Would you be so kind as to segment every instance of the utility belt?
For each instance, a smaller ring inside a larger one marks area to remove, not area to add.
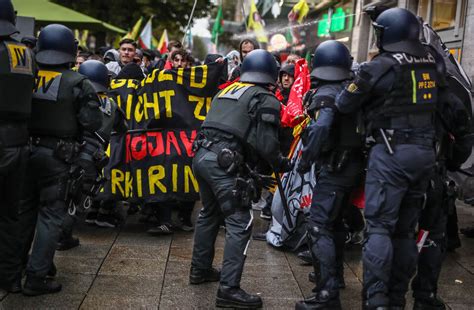
[[[84,145],[77,142],[77,141],[70,139],[65,139],[53,137],[41,136],[33,136],[29,139],[32,146],[41,146],[53,150],[53,154],[59,159],[64,160],[65,162],[70,164],[74,161]]]
[[[330,172],[338,172],[344,169],[349,161],[350,162],[358,161],[362,162],[364,157],[363,153],[362,148],[337,148],[327,153],[327,154],[321,162],[321,166],[325,169]]]
[[[434,138],[420,137],[419,135],[396,131],[388,129],[389,130],[380,129],[377,131],[375,131],[373,136],[377,144],[384,144],[391,148],[391,146],[403,144],[408,144],[424,146],[429,147],[434,147]],[[383,135],[383,134],[385,134],[385,139]]]
[[[0,147],[13,147],[26,145],[28,142],[28,133],[26,121],[25,123],[15,123],[11,122],[9,123],[0,119],[0,122],[5,122],[0,125]]]
[[[216,154],[217,156],[217,162],[220,168],[224,169],[228,174],[235,174],[240,171],[244,163],[244,157],[239,152],[229,149],[230,144],[223,141],[216,141],[205,139],[196,140],[195,144],[193,147],[196,152],[201,147]]]

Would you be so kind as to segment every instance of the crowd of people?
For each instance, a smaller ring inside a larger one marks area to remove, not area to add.
[[[192,219],[195,202],[175,200],[129,206],[128,213],[141,211],[140,221],[151,225],[147,232],[153,235],[172,234],[174,230],[195,231],[189,282],[193,285],[219,281],[216,307],[261,308],[262,299],[243,290],[240,286],[253,220],[252,202],[263,200],[260,217],[271,220],[275,178],[292,170],[302,175],[316,170],[316,185],[306,222],[308,244],[302,257],[313,264],[315,270],[308,276],[316,285],[311,296],[296,304],[296,309],[341,309],[339,290],[345,288],[343,261],[346,238],[345,210],[352,207],[350,200],[355,191],[365,182],[363,261],[364,271],[362,305],[364,309],[403,309],[406,305],[405,297],[411,280],[415,300],[414,309],[446,309],[437,292],[437,283],[447,247],[447,204],[454,204],[447,181],[447,171],[456,170],[471,154],[471,109],[462,93],[451,91],[455,73],[445,63],[450,61],[442,44],[429,45],[426,36],[437,34],[406,9],[380,10],[373,18],[379,54],[370,61],[355,67],[347,46],[332,39],[317,45],[310,68],[311,89],[300,98],[308,124],[302,136],[304,146],[297,167],[288,157],[294,137],[292,127],[281,127],[281,110],[288,102],[295,79],[295,65],[301,57],[291,53],[282,61],[280,53],[268,53],[251,39],[243,39],[237,49],[225,55],[209,54],[201,63],[177,41],[170,41],[167,56],[152,50],[140,49],[134,39],[121,39],[118,49],[101,47],[95,54],[78,45],[71,30],[62,25],[55,24],[44,27],[37,38],[25,36],[20,43],[14,39],[16,15],[10,0],[0,0],[0,279],[0,289],[29,296],[59,292],[62,285],[55,280],[56,268],[53,262],[55,250],[70,250],[81,243],[72,234],[78,215],[67,213],[72,199],[92,199],[84,222],[102,227],[115,228],[123,220],[117,211],[118,200],[99,192],[101,175],[107,161],[106,151],[113,132],[126,134],[128,127],[124,113],[108,94],[112,79],[131,79],[140,81],[155,70],[177,70],[214,62],[227,63],[220,82],[220,91],[214,98],[194,145],[193,171],[199,185],[202,208],[194,226]],[[213,267],[215,241],[221,225],[225,227],[225,244],[222,270]],[[422,237],[423,243],[418,248],[416,235]],[[173,210],[177,210],[177,219],[173,220]]]

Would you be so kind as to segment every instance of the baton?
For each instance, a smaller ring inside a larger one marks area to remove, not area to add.
[[[384,130],[381,128],[379,128],[379,130],[381,134],[384,141],[385,146],[386,145],[388,153],[391,155],[395,154],[394,153],[394,152],[388,140]]]
[[[283,188],[280,177],[279,176],[276,172],[275,175],[279,193],[282,203],[285,215],[286,218],[290,229],[293,229],[293,224],[291,220],[291,216],[287,200],[284,194],[283,189]]]

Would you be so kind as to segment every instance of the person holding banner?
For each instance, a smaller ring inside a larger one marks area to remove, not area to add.
[[[313,295],[296,304],[296,309],[341,309],[339,294],[339,289],[345,287],[344,279],[343,256],[345,241],[345,230],[343,220],[343,213],[350,205],[350,197],[353,191],[361,182],[364,168],[363,137],[357,129],[357,118],[354,114],[348,115],[343,115],[337,111],[335,104],[335,98],[350,78],[352,62],[350,52],[342,43],[330,39],[320,44],[315,50],[311,75],[312,83],[312,88],[308,102],[307,112],[314,121],[306,129],[306,138],[302,138],[304,146],[300,163],[296,169],[301,175],[309,172],[314,162],[320,169],[313,193],[308,228],[308,246],[310,250],[315,274],[319,275]]]
[[[16,16],[11,0],[0,0],[0,139],[0,289],[13,293],[21,292],[21,284],[20,267],[18,255],[20,246],[18,220],[18,210],[21,193],[21,185],[24,181],[28,154],[28,132],[27,125],[28,119],[31,115],[31,100],[36,70],[32,51],[25,45],[13,39],[12,35],[19,32],[16,26]]]
[[[195,226],[194,244],[190,275],[190,284],[196,284],[213,281],[220,281],[216,302],[216,307],[260,308],[263,302],[259,296],[249,294],[239,287],[252,227],[252,218],[251,201],[260,199],[259,189],[273,185],[273,181],[255,171],[260,167],[271,165],[276,172],[291,170],[289,160],[283,157],[279,150],[278,130],[280,123],[280,103],[269,89],[274,89],[278,75],[277,67],[273,56],[265,50],[256,50],[249,53],[243,62],[240,82],[230,85],[215,96],[205,120],[202,125],[202,130],[195,143],[196,154],[193,160],[193,170],[199,183],[201,200],[203,205]],[[222,273],[212,267],[214,255],[214,246],[222,216],[224,217],[226,229],[226,239]],[[266,174],[270,173],[267,168]]]
[[[89,80],[81,74],[70,70],[75,61],[77,47],[72,31],[63,25],[51,24],[42,29],[38,39],[38,51],[35,56],[39,69],[32,102],[32,117],[29,123],[32,149],[28,160],[27,177],[23,188],[20,206],[20,228],[22,232],[23,244],[22,254],[25,261],[27,260],[26,277],[23,293],[28,296],[55,293],[61,291],[61,285],[48,276],[53,267],[53,260],[61,230],[61,226],[67,213],[68,194],[75,184],[71,178],[73,162],[81,151],[82,135],[87,132],[95,132],[102,124],[102,113],[99,108],[99,100]],[[28,253],[32,244],[29,260]]]

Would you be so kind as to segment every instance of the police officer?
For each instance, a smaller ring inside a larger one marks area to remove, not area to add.
[[[447,171],[457,171],[472,152],[472,142],[470,138],[471,129],[471,103],[470,82],[462,83],[464,79],[457,66],[452,60],[448,50],[439,37],[429,25],[424,24],[422,42],[432,49],[436,56],[437,64],[446,67],[446,76],[445,87],[441,89],[436,120],[436,135],[437,139],[436,156],[436,166],[427,193],[427,202],[420,219],[419,228],[429,234],[419,255],[417,275],[412,282],[413,296],[415,298],[414,309],[420,310],[425,309],[446,309],[444,302],[437,295],[437,285],[447,248],[447,222],[450,209],[455,209],[456,192],[454,183],[447,178]]]
[[[278,172],[290,169],[288,160],[283,157],[279,151],[278,130],[280,122],[280,104],[271,91],[275,86],[278,75],[276,63],[271,54],[263,50],[254,50],[247,55],[242,65],[242,73],[240,81],[229,86],[216,95],[202,127],[201,137],[196,141],[199,148],[193,160],[193,170],[200,185],[200,193],[203,206],[195,227],[194,245],[190,276],[190,284],[197,284],[209,281],[220,281],[216,302],[216,307],[260,308],[263,302],[259,296],[249,294],[240,288],[240,282],[252,227],[251,199],[259,199],[259,195],[255,193],[258,186],[249,175],[260,166],[265,166],[258,162],[263,160]],[[215,241],[219,230],[220,220],[223,216],[225,220],[226,238],[222,271],[212,268]]]
[[[363,284],[363,307],[371,309],[403,308],[409,281],[413,275],[416,267],[417,251],[414,234],[423,203],[423,198],[435,163],[434,144],[434,111],[438,100],[439,76],[434,57],[419,41],[420,26],[415,15],[405,9],[393,8],[382,12],[373,23],[380,53],[371,61],[362,65],[354,82],[347,86],[336,100],[336,104],[341,112],[348,113],[363,108],[367,134],[372,136],[376,143],[370,150],[365,189],[365,216],[367,224],[366,239],[363,250],[364,279]]]
[[[34,235],[35,239],[26,268],[26,278],[23,293],[28,296],[52,293],[61,291],[61,285],[46,276],[52,267],[53,259],[61,230],[60,228],[67,213],[66,203],[72,182],[70,178],[71,165],[81,151],[83,135],[99,129],[102,123],[102,113],[99,108],[99,100],[90,81],[80,74],[69,70],[75,61],[76,45],[72,31],[63,25],[53,24],[45,27],[39,34],[36,57],[39,69],[33,94],[32,109],[32,117],[29,123],[32,148],[28,161],[27,176],[20,205],[20,228],[23,233],[23,255],[25,260]]]
[[[349,202],[349,197],[352,191],[360,182],[363,169],[362,137],[357,127],[357,118],[352,115],[339,113],[335,105],[335,99],[345,85],[345,81],[350,80],[352,62],[349,50],[340,42],[331,40],[321,43],[315,50],[311,75],[312,83],[312,91],[307,111],[314,121],[307,128],[308,133],[300,163],[297,169],[301,174],[308,173],[314,161],[320,169],[319,174],[313,197],[310,213],[308,234],[309,246],[312,254],[315,273],[319,275],[316,287],[312,296],[296,304],[296,309],[340,309],[339,288],[344,287],[343,266],[343,253],[345,241],[345,232],[342,217],[345,208]]]
[[[10,292],[21,292],[21,280],[18,276],[20,269],[19,260],[17,256],[20,248],[18,224],[18,206],[20,198],[20,186],[23,182],[28,152],[28,138],[27,121],[31,114],[31,95],[34,83],[35,66],[31,51],[23,44],[10,37],[18,31],[15,26],[16,17],[13,6],[10,0],[0,0],[0,145],[0,289]]]
[[[83,138],[85,143],[81,156],[76,159],[75,163],[79,169],[83,169],[84,174],[78,190],[74,197],[70,197],[75,205],[91,204],[93,199],[95,199],[104,181],[102,174],[102,170],[108,162],[108,157],[105,153],[111,138],[112,132],[123,133],[128,129],[124,113],[113,99],[107,95],[110,83],[109,72],[107,68],[102,62],[95,60],[88,60],[81,65],[78,72],[89,79],[100,100],[100,109],[103,114],[103,122],[101,128],[93,133],[89,132],[85,132]],[[66,250],[79,245],[79,240],[72,236],[73,227],[76,220],[76,216],[68,215],[63,223],[62,234],[58,246],[58,250]],[[102,213],[113,211],[105,209]],[[96,206],[101,202],[95,201]]]

